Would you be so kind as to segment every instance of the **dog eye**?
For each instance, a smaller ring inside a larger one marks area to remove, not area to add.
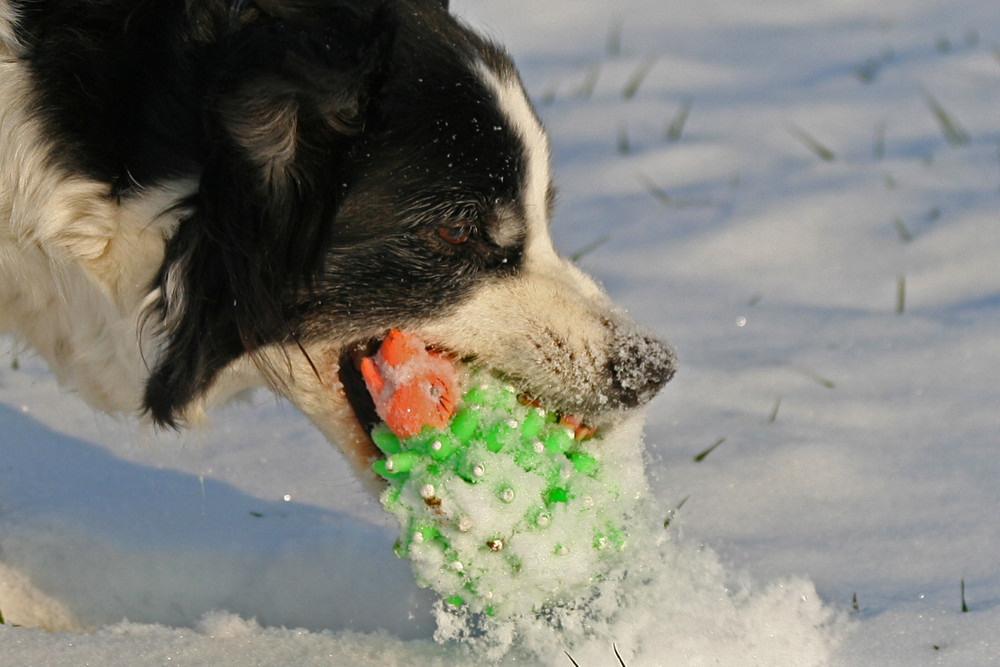
[[[437,232],[441,239],[450,244],[455,245],[459,245],[465,243],[472,235],[474,231],[474,226],[469,223],[461,223],[463,224],[443,225],[437,228]]]

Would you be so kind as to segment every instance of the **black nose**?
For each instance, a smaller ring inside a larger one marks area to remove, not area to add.
[[[641,333],[625,333],[614,337],[610,342],[612,351],[608,363],[608,369],[615,394],[622,407],[631,408],[638,407],[650,401],[673,376],[676,370],[676,357],[672,348],[659,340]]]

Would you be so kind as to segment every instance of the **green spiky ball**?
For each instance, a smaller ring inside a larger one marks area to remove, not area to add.
[[[399,521],[400,535],[394,548],[398,556],[410,558],[418,584],[435,590],[449,603],[492,615],[520,613],[538,609],[548,603],[585,594],[590,583],[604,571],[612,555],[623,549],[626,543],[625,517],[633,503],[623,495],[613,467],[601,460],[601,436],[579,440],[573,428],[561,424],[556,413],[520,402],[516,390],[485,372],[473,373],[469,386],[447,428],[425,428],[419,435],[400,440],[384,425],[375,428],[372,439],[387,457],[375,463],[375,471],[389,482],[381,497],[383,507]]]

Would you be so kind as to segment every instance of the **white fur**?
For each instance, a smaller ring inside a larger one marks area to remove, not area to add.
[[[24,71],[19,63],[7,59],[0,63],[0,329],[14,332],[44,357],[61,381],[73,386],[91,405],[112,413],[137,411],[148,364],[155,362],[155,348],[138,336],[142,305],[163,256],[164,239],[177,221],[162,214],[190,184],[158,189],[121,205],[109,197],[109,186],[64,173],[50,158],[52,147],[42,136],[37,121],[25,110],[33,107]]]

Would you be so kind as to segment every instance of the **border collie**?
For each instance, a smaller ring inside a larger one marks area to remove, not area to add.
[[[370,463],[377,453],[368,435],[375,411],[358,377],[357,362],[392,328],[407,329],[446,354],[493,369],[545,404],[604,423],[648,401],[674,373],[674,353],[612,304],[597,285],[554,251],[547,228],[553,200],[547,139],[506,52],[454,19],[443,0],[0,0],[0,329],[12,332],[44,357],[58,376],[92,405],[108,412],[142,414],[159,426],[180,427],[197,421],[205,408],[261,384],[286,397],[341,449],[363,479],[375,485]]]

